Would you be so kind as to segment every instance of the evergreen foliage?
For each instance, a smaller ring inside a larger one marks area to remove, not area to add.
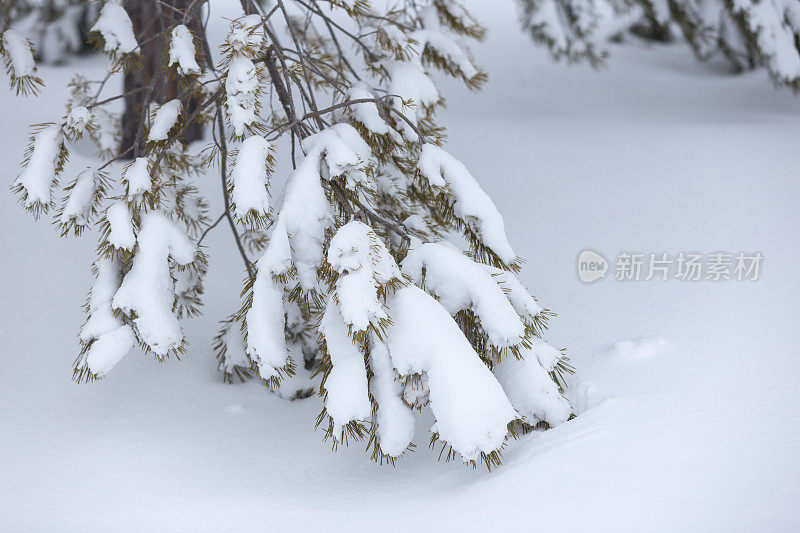
[[[683,37],[699,60],[705,60],[716,54],[724,55],[735,73],[764,65],[776,86],[790,88],[795,92],[800,91],[800,4],[795,0],[518,0],[521,24],[535,42],[545,46],[554,58],[575,61],[586,60],[594,66],[601,65],[608,52],[605,45],[608,40],[627,31],[647,39],[668,41]]]
[[[362,0],[282,0],[260,3],[242,0],[243,17],[231,21],[218,65],[211,62],[202,11],[193,5],[156,19],[160,36],[171,39],[158,73],[147,84],[99,99],[108,81],[74,77],[64,120],[36,127],[21,175],[11,185],[23,207],[38,217],[51,211],[58,195],[65,197],[54,218],[64,236],[95,226],[99,240],[74,377],[79,382],[103,378],[135,345],[158,360],[182,355],[187,349],[180,320],[200,313],[207,262],[206,235],[225,219],[242,257],[244,285],[239,309],[210,311],[226,316],[213,343],[224,381],[258,379],[280,396],[295,400],[318,392],[324,403],[316,423],[334,448],[363,440],[375,461],[391,464],[414,447],[414,411],[429,407],[436,420],[429,445],[441,446],[440,457],[496,467],[508,436],[565,422],[572,410],[563,396],[564,374],[573,372],[564,354],[541,339],[552,313],[538,304],[516,277],[522,265],[507,239],[502,215],[465,166],[442,148],[444,132],[434,115],[445,103],[433,79],[434,71],[459,79],[473,90],[484,84],[487,75],[475,66],[462,40],[483,37],[484,30],[456,0],[409,0],[383,11]],[[137,61],[142,40],[121,2],[106,0],[93,26],[93,36],[109,59],[109,70],[146,68]],[[107,110],[108,103],[144,91],[136,142],[119,152],[118,117]],[[95,142],[102,163],[60,186],[70,148],[82,136]],[[4,48],[13,87],[38,85],[28,46],[20,52]],[[217,169],[225,211],[212,217],[196,182]],[[191,150],[180,142],[183,131],[199,123],[213,139],[203,150]],[[275,161],[283,157],[293,167],[283,191],[274,190]],[[161,89],[171,79],[177,80],[181,95],[170,98]],[[164,13],[169,3],[153,0],[153,13]],[[280,138],[286,138],[288,151],[278,152]]]

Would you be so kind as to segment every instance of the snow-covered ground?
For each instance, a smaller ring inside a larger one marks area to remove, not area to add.
[[[504,212],[511,242],[528,261],[521,277],[544,304],[560,313],[550,329],[554,344],[567,347],[578,372],[570,394],[581,414],[552,431],[530,435],[508,447],[503,468],[491,473],[440,462],[426,449],[428,421],[417,423],[418,450],[393,468],[373,464],[357,445],[333,454],[313,427],[320,400],[284,402],[256,384],[222,385],[209,347],[217,321],[235,309],[242,275],[239,257],[222,225],[209,238],[213,250],[204,317],[190,321],[186,328],[192,348],[184,359],[159,365],[140,354],[130,354],[100,383],[78,386],[70,380],[94,240],[58,239],[48,221],[34,224],[9,194],[0,194],[0,530],[127,530],[412,531],[797,531],[800,527],[800,403],[796,398],[800,369],[798,203],[800,196],[800,98],[771,89],[763,72],[729,77],[720,65],[697,65],[686,47],[616,46],[605,71],[554,65],[517,30],[511,3],[473,2],[476,14],[490,25],[489,41],[473,49],[492,80],[478,96],[446,83],[449,107],[442,117],[450,132],[449,150],[464,161]],[[615,281],[612,276],[588,286],[577,279],[576,258],[587,247],[613,260],[619,252],[762,252],[764,261],[759,281]],[[40,99],[19,99],[0,91],[0,154],[7,183],[15,177],[27,139],[25,126],[63,115],[64,82],[73,66],[42,69],[49,87]],[[98,62],[82,60],[77,67],[97,71]],[[216,195],[216,177],[210,176],[206,190]]]

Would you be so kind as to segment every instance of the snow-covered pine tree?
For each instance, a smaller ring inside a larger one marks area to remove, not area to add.
[[[198,53],[210,49],[204,27],[210,13],[186,9],[178,20],[157,29],[171,39],[162,74],[141,89],[145,94],[136,141],[120,154],[109,154],[116,119],[104,107],[128,94],[99,97],[108,80],[74,79],[64,119],[36,127],[22,172],[12,186],[24,207],[38,217],[52,210],[58,196],[64,196],[55,218],[64,235],[95,226],[100,239],[73,378],[80,382],[102,378],[137,345],[160,360],[186,350],[180,319],[199,312],[206,266],[205,235],[225,219],[242,257],[245,282],[241,307],[224,320],[214,345],[225,379],[258,379],[286,399],[321,394],[324,405],[316,423],[335,446],[364,438],[374,460],[392,463],[413,446],[415,411],[429,407],[435,419],[430,444],[442,447],[439,456],[494,467],[509,435],[559,424],[571,417],[571,407],[562,395],[564,373],[573,371],[563,353],[541,340],[551,313],[538,304],[516,277],[521,262],[507,240],[502,216],[467,168],[442,147],[443,128],[435,122],[435,110],[445,102],[432,77],[435,70],[460,79],[470,88],[478,88],[487,77],[474,63],[461,40],[483,36],[482,27],[455,0],[407,1],[392,9],[379,9],[362,0],[280,0],[262,5],[242,0],[243,15],[230,23],[218,65]],[[107,0],[93,26],[110,61],[109,70],[139,68],[140,36],[122,3]],[[39,83],[29,45],[12,33],[3,49],[14,87],[34,87]],[[86,135],[97,143],[102,162],[79,173],[63,190],[59,185],[71,144]],[[212,220],[195,182],[217,167],[225,210]],[[179,80],[183,96],[201,103],[190,113],[180,99],[154,100],[154,87],[170,76]],[[200,152],[180,143],[182,132],[193,123],[205,125],[214,140]],[[282,156],[293,168],[282,191],[275,190],[274,163]],[[197,33],[189,30],[192,16],[203,17]],[[120,168],[119,158],[131,150],[133,161]],[[287,152],[277,153],[280,138],[286,138]],[[169,4],[160,0],[153,4],[153,14]]]
[[[682,37],[689,43],[696,57],[703,61],[718,53],[723,55],[737,72],[764,65],[775,85],[789,87],[796,92],[800,89],[800,4],[796,0],[518,0],[521,24],[536,43],[544,45],[555,59],[574,61],[587,60],[594,66],[601,64],[608,51],[605,45],[609,39],[628,31],[649,39],[666,40]]]

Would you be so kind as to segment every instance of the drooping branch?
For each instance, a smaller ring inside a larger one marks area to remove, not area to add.
[[[239,252],[242,258],[250,278],[255,279],[255,270],[244,249],[235,224],[230,214],[230,199],[227,190],[227,162],[228,154],[227,143],[224,128],[224,122],[220,105],[217,103],[215,115],[219,134],[219,138],[215,140],[220,151],[220,169],[221,183],[224,205],[224,214],[228,221],[236,243]]]

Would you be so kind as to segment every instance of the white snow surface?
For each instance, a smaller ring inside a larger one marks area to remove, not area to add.
[[[800,362],[797,297],[800,292],[797,200],[800,196],[799,98],[766,84],[763,70],[730,77],[723,62],[697,64],[686,46],[614,46],[605,70],[555,64],[518,29],[513,3],[472,2],[468,4],[490,28],[486,42],[473,48],[476,62],[491,74],[484,92],[474,94],[445,81],[447,149],[462,160],[503,213],[516,252],[527,260],[518,278],[557,316],[546,336],[554,347],[566,346],[578,373],[568,395],[580,416],[546,432],[531,434],[507,446],[502,467],[492,473],[439,462],[426,445],[431,415],[418,420],[415,452],[402,455],[395,468],[370,463],[360,444],[333,453],[313,426],[322,404],[318,398],[288,402],[266,392],[261,384],[223,385],[210,346],[220,321],[239,305],[243,267],[226,228],[219,227],[206,238],[211,256],[203,317],[185,322],[188,353],[159,365],[135,348],[99,383],[77,386],[70,380],[83,313],[79,310],[94,279],[89,270],[96,244],[93,234],[61,240],[47,219],[35,224],[11,194],[0,194],[0,355],[4,366],[0,381],[0,529],[12,531],[259,531],[406,531],[410,530],[608,532],[793,531],[800,529],[800,405],[796,397]],[[757,282],[600,281],[586,286],[575,273],[576,257],[588,247],[612,260],[617,252],[761,251],[766,259]],[[10,181],[27,145],[26,125],[57,120],[64,114],[64,88],[73,68],[42,66],[39,74],[49,82],[37,100],[0,91],[3,113],[0,149]],[[82,58],[70,64],[96,80],[107,73],[101,61]],[[217,213],[221,210],[217,175],[200,183]],[[74,151],[64,175],[73,176],[91,162]],[[211,13],[237,18],[236,8],[214,5]],[[280,156],[275,176],[288,174],[288,158]]]

